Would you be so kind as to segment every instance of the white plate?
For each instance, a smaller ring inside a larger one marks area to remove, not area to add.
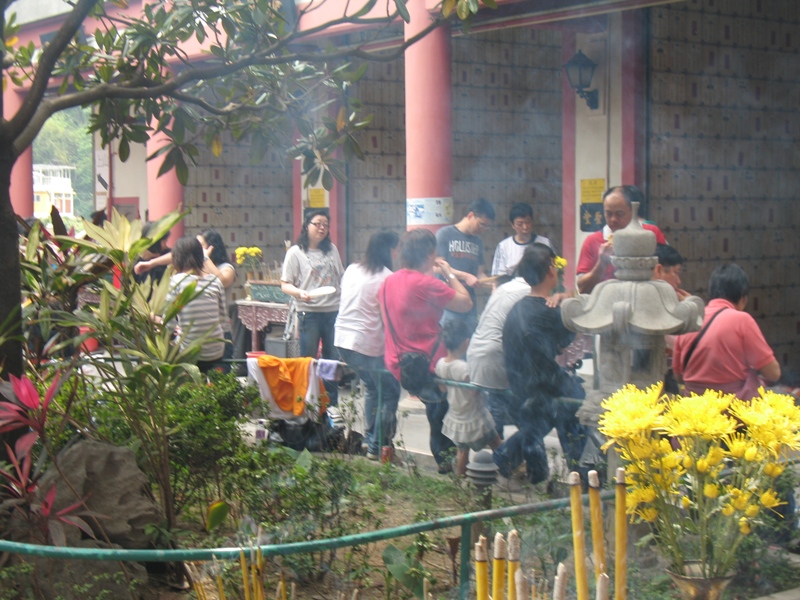
[[[308,295],[313,299],[319,298],[333,293],[337,290],[334,286],[323,286],[318,288],[308,291]]]

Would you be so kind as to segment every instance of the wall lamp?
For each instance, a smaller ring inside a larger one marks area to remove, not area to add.
[[[599,108],[599,94],[598,90],[586,90],[590,87],[594,72],[597,65],[579,50],[563,67],[566,73],[570,86],[576,91],[577,95],[585,100],[589,108],[593,110]]]

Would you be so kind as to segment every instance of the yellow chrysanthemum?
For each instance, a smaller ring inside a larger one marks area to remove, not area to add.
[[[711,466],[715,466],[720,464],[725,458],[725,453],[720,446],[712,446],[709,450],[706,458]]]
[[[653,507],[647,507],[640,510],[638,514],[642,519],[647,522],[651,522],[655,521],[658,517],[658,511]]]
[[[736,510],[743,511],[747,506],[749,502],[749,494],[742,494],[737,497],[733,498],[732,504]]]
[[[686,470],[691,469],[694,463],[692,458],[688,455],[685,455],[682,461],[682,465]]]
[[[636,512],[639,505],[653,502],[657,496],[656,491],[651,487],[631,487],[626,496],[626,508],[628,513],[632,513]]]
[[[709,390],[701,396],[677,397],[669,401],[661,419],[666,434],[670,436],[684,437],[697,436],[707,440],[719,438],[733,433],[736,428],[736,421],[726,413],[734,396]]]
[[[554,265],[556,269],[561,270],[562,270],[567,266],[568,262],[566,259],[560,256],[556,256],[553,260]]]
[[[703,458],[697,460],[696,466],[698,473],[707,473],[710,469],[710,465],[707,459]]]
[[[750,518],[754,518],[759,512],[759,506],[754,504],[749,504],[746,508],[744,512],[746,517]]]
[[[782,503],[779,499],[776,493],[772,490],[767,490],[761,494],[759,499],[761,504],[766,508],[770,509],[784,503]]]
[[[714,483],[705,483],[703,491],[704,496],[708,498],[713,499],[718,497],[720,493],[719,487]]]
[[[601,403],[604,411],[599,420],[599,429],[609,440],[608,445],[618,440],[629,440],[638,436],[647,435],[653,429],[660,426],[660,416],[664,409],[664,405],[660,400],[659,394],[660,390],[658,386],[652,386],[646,390],[640,390],[632,385],[626,385]]]
[[[751,531],[751,527],[749,521],[744,517],[739,518],[739,530],[742,535],[748,535]]]
[[[753,462],[759,459],[759,452],[758,448],[754,446],[749,446],[746,450],[744,454],[744,459],[749,462]]]
[[[748,447],[748,442],[743,434],[737,432],[726,438],[725,442],[732,457],[738,459],[742,458]]]
[[[724,516],[729,517],[734,514],[735,510],[735,508],[729,503],[724,505],[721,511]]]
[[[760,396],[748,402],[738,401],[734,402],[731,407],[731,414],[741,421],[746,427],[748,438],[765,450],[770,452],[773,456],[777,456],[784,450],[795,450],[800,449],[800,408],[795,406],[793,397],[759,389]]]
[[[682,496],[681,499],[681,506],[685,509],[691,508],[690,507],[692,503],[688,496]]]
[[[769,477],[775,478],[784,472],[785,468],[784,465],[776,463],[767,463],[764,468],[764,473]]]

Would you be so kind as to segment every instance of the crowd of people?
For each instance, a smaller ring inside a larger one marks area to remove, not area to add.
[[[555,248],[549,239],[534,232],[533,210],[526,204],[514,204],[508,217],[514,233],[496,246],[490,276],[484,272],[484,248],[480,233],[495,220],[495,209],[487,200],[473,202],[459,221],[434,233],[422,227],[399,234],[385,229],[371,236],[363,259],[345,269],[330,236],[330,215],[326,209],[307,210],[297,242],[287,251],[281,276],[281,289],[292,298],[296,308],[301,355],[341,360],[354,370],[365,386],[365,448],[368,458],[378,460],[383,447],[391,446],[397,425],[396,412],[409,365],[425,365],[415,377],[436,373],[414,386],[414,394],[424,405],[430,428],[430,449],[442,473],[452,469],[454,452],[457,473],[464,474],[470,449],[492,448],[500,473],[509,477],[524,461],[528,480],[535,483],[550,477],[543,438],[555,428],[565,457],[574,464],[580,458],[587,432],[576,418],[577,401],[585,396],[581,382],[556,359],[575,337],[562,323],[559,306],[569,292],[554,293],[559,282]],[[701,332],[669,338],[675,378],[689,391],[721,390],[752,398],[762,380],[777,381],[781,369],[752,316],[744,312],[749,287],[746,273],[734,263],[715,268],[709,286],[709,299]],[[211,332],[215,339],[230,340],[230,320],[226,309],[235,274],[220,236],[210,229],[195,238],[178,240],[171,253],[156,242],[136,268],[137,275],[173,263],[172,298],[193,282],[201,292],[177,316],[181,344],[192,344],[197,335]],[[643,199],[636,186],[616,186],[602,195],[606,227],[585,238],[577,265],[577,292],[588,293],[600,282],[613,278],[613,235],[633,220],[632,204]],[[641,223],[656,235],[658,264],[652,277],[669,282],[680,301],[690,295],[680,287],[683,258],[653,223]],[[219,366],[231,343],[204,343],[198,363],[202,370]],[[484,310],[479,313],[476,292],[480,284],[493,287]],[[325,382],[331,406],[339,402],[336,382]],[[505,425],[515,425],[518,431],[504,440]]]

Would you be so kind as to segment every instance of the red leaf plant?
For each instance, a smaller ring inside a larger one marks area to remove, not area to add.
[[[54,378],[42,399],[33,383],[27,377],[17,378],[11,374],[10,379],[18,403],[6,401],[0,402],[0,433],[25,428],[29,430],[16,441],[14,451],[5,443],[7,454],[11,463],[10,467],[0,469],[0,477],[6,481],[0,487],[0,497],[6,498],[0,505],[0,511],[10,508],[18,510],[30,523],[38,528],[45,540],[50,540],[54,545],[63,546],[66,542],[63,525],[75,526],[91,537],[95,537],[90,527],[76,512],[84,505],[85,499],[54,512],[56,489],[54,484],[41,499],[39,483],[41,472],[32,472],[34,446],[39,439],[44,437],[48,408],[59,387],[59,374]]]

